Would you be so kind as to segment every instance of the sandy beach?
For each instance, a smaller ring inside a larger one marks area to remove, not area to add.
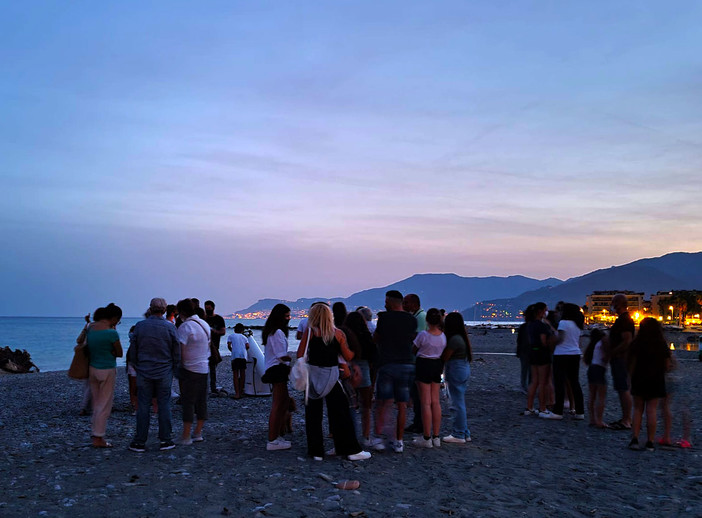
[[[271,452],[265,450],[269,398],[210,398],[210,419],[205,428],[205,442],[161,452],[157,448],[157,420],[153,418],[147,453],[137,454],[126,450],[135,428],[135,417],[130,415],[125,371],[119,368],[114,410],[108,424],[108,439],[114,443],[114,449],[98,450],[90,447],[90,418],[77,416],[82,385],[67,378],[65,372],[0,376],[0,459],[0,516],[292,516],[598,516],[702,516],[702,461],[699,450],[702,383],[697,353],[676,351],[684,389],[693,418],[692,431],[693,448],[634,452],[627,449],[629,432],[593,429],[584,421],[551,421],[519,415],[526,403],[518,387],[519,361],[507,354],[476,354],[467,396],[472,443],[427,450],[411,446],[411,436],[405,436],[405,453],[375,452],[370,460],[355,463],[331,457],[319,463],[306,458],[302,396],[294,392],[300,409],[293,416],[292,450]],[[471,333],[474,352],[513,353],[515,336],[508,329]],[[619,405],[610,383],[605,418],[609,421],[619,418]],[[227,389],[231,390],[231,372],[226,358],[219,367],[218,380]],[[339,490],[331,483],[348,479],[360,481],[358,491]],[[180,407],[173,406],[174,435],[182,430]],[[448,403],[444,400],[443,428],[448,434],[450,422]],[[676,415],[673,437],[680,438],[681,423]],[[581,367],[581,384],[586,395],[585,369]]]

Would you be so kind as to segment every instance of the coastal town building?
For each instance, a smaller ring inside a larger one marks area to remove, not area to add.
[[[645,301],[643,292],[621,291],[596,291],[586,297],[586,319],[588,323],[602,323],[609,324],[613,323],[616,318],[609,310],[613,296],[619,293],[626,294],[629,312],[633,319],[637,322],[646,316],[650,316],[650,304]]]

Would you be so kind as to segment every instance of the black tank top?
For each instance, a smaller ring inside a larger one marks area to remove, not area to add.
[[[341,351],[339,342],[337,341],[336,337],[326,346],[321,337],[312,336],[308,344],[308,364],[323,367],[332,367],[338,365],[338,357]]]

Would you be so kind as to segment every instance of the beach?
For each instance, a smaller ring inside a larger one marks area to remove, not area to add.
[[[467,394],[468,422],[474,442],[463,445],[442,444],[441,448],[424,449],[411,445],[412,435],[405,435],[405,453],[381,452],[364,462],[351,462],[330,456],[320,463],[306,457],[302,395],[292,392],[299,405],[293,419],[292,450],[267,452],[265,448],[270,398],[209,398],[210,419],[204,429],[205,442],[158,452],[157,420],[153,418],[146,453],[138,454],[126,450],[135,430],[135,417],[131,416],[124,368],[119,368],[113,413],[108,422],[107,437],[115,446],[111,449],[90,448],[90,418],[77,416],[82,385],[60,372],[0,376],[0,458],[0,516],[11,516],[305,516],[698,516],[702,516],[702,461],[699,450],[702,380],[697,353],[676,350],[682,387],[678,403],[686,398],[692,417],[692,449],[658,449],[654,452],[628,450],[629,432],[590,428],[586,421],[551,421],[520,415],[526,402],[518,386],[519,361],[513,356],[515,337],[510,330],[472,330],[471,339],[476,355]],[[619,402],[609,383],[605,421],[619,419]],[[231,392],[231,371],[226,357],[218,369],[218,382]],[[361,487],[352,491],[337,489],[333,482],[358,479]],[[447,401],[443,399],[442,431],[449,434],[451,421]],[[174,438],[182,428],[180,406],[173,405]],[[681,423],[675,415],[673,438],[680,438]],[[581,384],[587,397],[585,370],[581,365]]]

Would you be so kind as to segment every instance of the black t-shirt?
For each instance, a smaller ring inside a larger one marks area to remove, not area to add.
[[[392,363],[409,364],[414,363],[414,356],[412,353],[413,341],[416,335],[417,329],[417,319],[412,315],[403,311],[387,311],[378,313],[378,320],[375,335],[376,333],[379,352],[379,365]]]
[[[207,316],[205,320],[207,322],[211,329],[217,329],[226,328],[224,318],[216,314],[211,316]],[[220,341],[222,335],[211,333],[211,343],[213,347],[219,349],[219,345]]]
[[[535,320],[530,322],[529,321],[527,328],[529,340],[529,345],[532,350],[541,349],[545,347],[541,339],[542,335],[550,336],[552,333],[552,328],[547,324],[540,320]]]
[[[610,348],[613,349],[621,344],[623,340],[622,337],[623,333],[630,332],[633,339],[635,332],[635,325],[631,317],[628,312],[620,314],[616,320],[610,330]],[[616,355],[616,357],[622,357],[626,355],[626,352],[621,352]]]

